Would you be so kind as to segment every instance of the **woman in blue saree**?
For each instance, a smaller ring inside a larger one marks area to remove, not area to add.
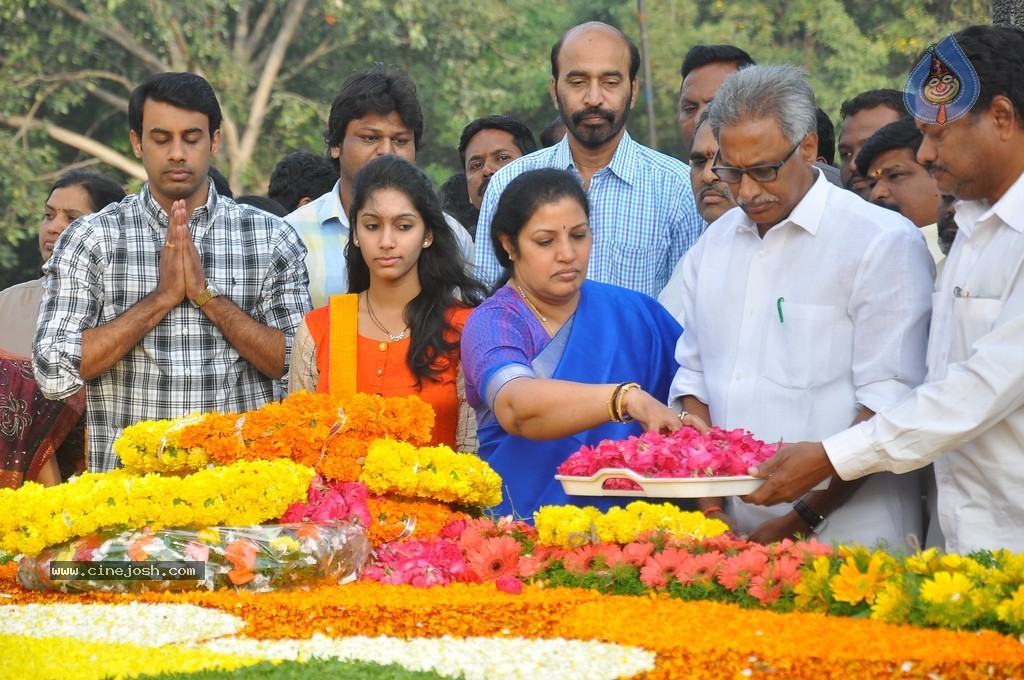
[[[581,504],[604,508],[623,503],[623,499],[566,496],[555,476],[558,465],[583,445],[593,445],[604,439],[621,439],[647,431],[669,431],[688,425],[707,430],[701,419],[666,407],[670,382],[677,368],[673,353],[682,328],[653,298],[621,287],[585,280],[592,240],[587,197],[577,178],[564,170],[544,169],[525,172],[509,184],[499,201],[491,227],[492,246],[505,271],[491,297],[472,313],[464,329],[461,346],[468,402],[477,410],[480,455],[504,478],[504,499],[496,512],[528,519],[542,505]]]

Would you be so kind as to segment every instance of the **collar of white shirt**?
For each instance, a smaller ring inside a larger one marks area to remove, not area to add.
[[[1011,228],[1019,232],[1024,232],[1024,175],[1023,173],[993,205],[983,200],[975,200],[957,201],[954,218],[959,228],[967,236],[971,235],[976,225],[985,222],[994,216]]]
[[[818,231],[831,191],[836,190],[843,190],[832,186],[820,170],[815,169],[816,179],[810,188],[786,218],[779,222],[777,226],[791,223],[802,228],[813,236]],[[740,226],[757,234],[757,225],[744,213],[741,219]]]

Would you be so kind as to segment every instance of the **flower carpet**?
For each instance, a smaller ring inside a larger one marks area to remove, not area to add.
[[[861,678],[1024,678],[1024,555],[995,550],[960,556],[929,550],[907,557],[861,546],[828,546],[811,539],[760,545],[729,535],[725,523],[663,503],[635,502],[606,511],[572,506],[545,506],[528,523],[484,515],[501,497],[501,479],[473,454],[423,446],[433,419],[428,407],[414,398],[392,400],[358,395],[347,400],[302,393],[246,414],[212,414],[132,425],[115,445],[127,468],[45,488],[35,484],[0,492],[0,582],[0,678],[564,678]],[[680,451],[699,453],[697,471],[715,472],[736,450],[764,456],[769,448],[738,432],[716,434],[708,445],[651,439],[602,448],[612,458],[624,450],[647,475],[674,466]],[[73,577],[57,567],[67,563],[100,567],[202,564],[188,581]]]
[[[449,677],[579,677],[720,678],[724,677],[827,678],[879,677],[1008,678],[1024,677],[1024,647],[1017,638],[992,632],[954,632],[803,613],[782,614],[712,602],[687,602],[659,595],[633,596],[603,595],[591,590],[527,585],[518,596],[498,591],[493,584],[457,584],[429,589],[365,582],[277,593],[215,592],[69,595],[26,591],[15,582],[13,565],[0,568],[0,657],[5,660],[0,678],[64,677],[85,678],[124,677],[215,668],[237,669],[264,659],[338,658],[393,661],[409,669],[430,669]],[[531,640],[549,641],[546,647],[529,646]],[[34,618],[22,612],[35,606]],[[97,608],[111,610],[106,617]]]

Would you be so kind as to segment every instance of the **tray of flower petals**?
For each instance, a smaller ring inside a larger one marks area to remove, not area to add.
[[[585,446],[572,454],[558,469],[555,479],[560,481],[566,494],[592,496],[627,496],[673,498],[695,498],[713,496],[745,495],[757,489],[764,481],[746,474],[749,467],[757,465],[775,454],[776,447],[761,441],[742,429],[726,430],[714,427],[707,436],[691,428],[683,428],[668,434],[650,432],[623,440],[604,440],[595,446]]]

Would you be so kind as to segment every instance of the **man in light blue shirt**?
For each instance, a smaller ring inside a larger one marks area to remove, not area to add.
[[[349,240],[348,208],[354,179],[358,171],[372,159],[384,155],[397,155],[413,163],[424,132],[423,115],[413,81],[404,73],[382,65],[376,65],[367,71],[356,74],[347,79],[332,105],[325,137],[330,156],[338,168],[340,179],[329,192],[292,212],[284,218],[299,234],[307,250],[306,264],[310,279],[309,290],[314,308],[326,305],[330,296],[348,292],[348,279],[344,250]],[[468,232],[455,219],[445,215],[467,260],[472,261],[473,242]]]
[[[568,168],[580,177],[591,203],[590,222],[594,238],[588,278],[622,286],[656,297],[666,284],[676,263],[701,233],[704,226],[690,191],[688,166],[637,143],[626,133],[625,124],[638,92],[639,49],[620,31],[603,23],[593,22],[571,28],[552,48],[551,94],[568,132],[560,143],[526,156],[502,168],[492,179],[484,197],[477,229],[478,241],[475,260],[477,275],[487,284],[495,282],[501,271],[490,242],[491,222],[501,193],[511,180],[527,170],[545,167]]]

